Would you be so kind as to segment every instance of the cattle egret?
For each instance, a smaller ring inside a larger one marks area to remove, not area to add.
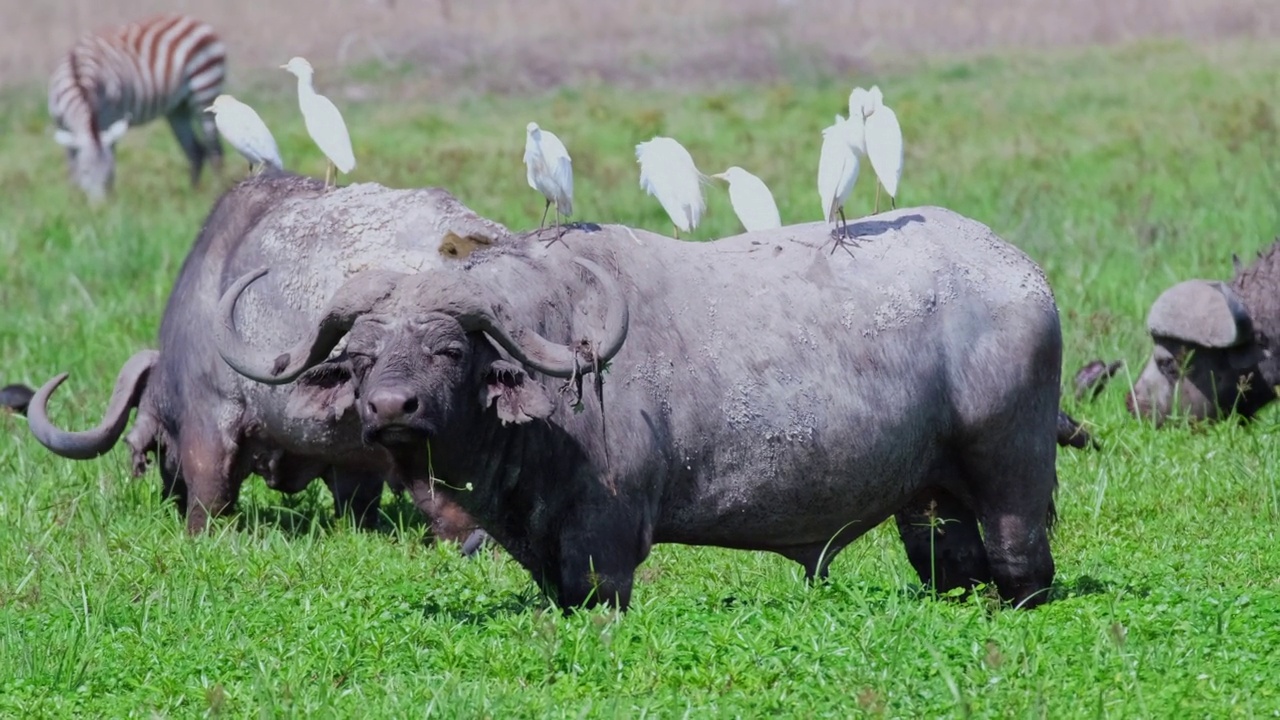
[[[313,69],[309,62],[301,57],[295,57],[281,67],[298,77],[299,104],[308,133],[327,158],[325,188],[329,187],[334,168],[345,175],[355,168],[356,164],[347,128],[339,111],[329,99],[315,91],[312,83]]]
[[[850,92],[848,103],[850,117],[860,117],[864,119],[871,113],[875,105],[874,101],[870,92],[862,87],[856,87]]]
[[[267,164],[277,169],[284,169],[275,139],[266,125],[252,107],[227,94],[219,94],[205,111],[213,113],[217,130],[249,163],[251,173],[260,172]]]
[[[781,227],[780,215],[774,199],[768,188],[761,179],[738,166],[733,166],[723,172],[710,176],[724,180],[729,184],[729,193],[732,207],[747,232]]]
[[[904,153],[903,138],[900,125],[895,112],[883,103],[883,95],[877,85],[866,92],[870,111],[864,110],[866,151],[879,182],[877,186],[875,211],[878,212],[879,188],[882,184],[891,199],[891,207],[896,207],[896,196],[902,172]]]
[[[659,136],[635,146],[637,161],[640,166],[640,185],[648,194],[657,198],[675,226],[675,237],[679,239],[679,230],[691,232],[698,224],[706,207],[701,185],[705,181],[687,150],[674,139]]]
[[[527,134],[524,158],[527,169],[527,180],[530,187],[540,192],[547,199],[539,229],[543,229],[547,212],[553,203],[556,208],[556,239],[561,238],[560,216],[571,217],[573,210],[573,176],[571,159],[564,145],[556,135],[549,131],[542,130],[535,122],[529,122],[526,128]]]
[[[855,148],[857,144],[857,135],[861,125],[856,116],[846,119],[836,114],[834,125],[824,128],[818,175],[818,189],[825,219],[829,223],[840,217],[840,224],[833,236],[839,239],[848,233],[843,207],[856,181],[859,170],[858,154]]]

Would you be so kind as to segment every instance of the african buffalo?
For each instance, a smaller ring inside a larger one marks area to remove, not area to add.
[[[1056,305],[1041,268],[980,224],[938,207],[897,210],[853,225],[861,245],[833,253],[825,223],[747,233],[709,243],[690,243],[611,225],[596,233],[573,230],[560,243],[506,242],[475,252],[466,263],[415,273],[372,271],[351,277],[293,346],[239,337],[266,269],[243,274],[224,294],[217,346],[231,367],[264,383],[289,386],[315,417],[356,408],[366,439],[390,449],[399,474],[417,487],[445,477],[433,490],[459,502],[565,609],[602,602],[628,606],[635,571],[656,542],[774,551],[803,564],[808,577],[824,576],[834,554],[893,514],[911,562],[923,581],[943,591],[993,580],[1004,598],[1026,607],[1042,603],[1055,572],[1047,532],[1052,514],[1062,338]],[[315,370],[345,336],[342,372]],[[270,299],[272,270],[260,292]]]
[[[31,399],[34,395],[33,389],[21,384],[10,384],[0,389],[0,407],[4,407],[15,413],[24,415]]]
[[[1148,313],[1147,326],[1155,346],[1151,357],[1125,400],[1130,413],[1161,423],[1175,412],[1196,419],[1217,419],[1234,411],[1241,418],[1250,418],[1276,397],[1275,386],[1280,384],[1280,356],[1272,346],[1273,339],[1280,338],[1280,240],[1264,251],[1248,269],[1237,265],[1235,278],[1230,283],[1202,280],[1187,280],[1172,287],[1159,296]]]
[[[157,454],[166,494],[175,496],[193,534],[205,528],[207,516],[220,514],[235,504],[243,478],[252,472],[263,476],[272,488],[295,493],[320,476],[329,483],[339,512],[351,511],[363,525],[374,524],[389,462],[385,450],[362,443],[359,418],[340,409],[343,367],[318,359],[307,380],[333,387],[329,416],[298,419],[291,391],[250,382],[227,367],[213,347],[218,300],[230,282],[247,270],[264,265],[276,269],[272,278],[243,310],[259,343],[294,337],[352,273],[371,269],[410,272],[436,267],[507,234],[506,228],[478,217],[443,190],[393,190],[366,183],[324,193],[318,181],[271,171],[238,184],[217,202],[182,267],[160,324],[159,351],[141,350],[123,366],[101,425],[91,431],[69,432],[56,428],[48,418],[47,401],[67,375],[56,376],[37,391],[28,408],[30,429],[39,441],[58,455],[77,459],[93,458],[111,449],[125,429],[131,408],[138,407],[136,421],[126,440],[133,451],[135,474],[144,471],[150,451]],[[465,537],[475,527],[458,508],[445,508],[440,500],[414,495],[419,507],[447,521],[434,527],[445,538]]]

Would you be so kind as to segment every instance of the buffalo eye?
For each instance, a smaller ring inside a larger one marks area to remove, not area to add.
[[[352,367],[353,375],[358,376],[362,376],[374,363],[374,359],[370,356],[366,354],[358,352],[352,352],[348,349],[347,355]]]
[[[463,348],[456,344],[451,344],[435,350],[433,354],[437,356],[446,358],[450,360],[457,361],[461,360],[463,356]]]
[[[1182,378],[1180,357],[1168,356],[1157,358],[1156,363],[1157,368],[1164,377],[1172,382],[1176,382]]]

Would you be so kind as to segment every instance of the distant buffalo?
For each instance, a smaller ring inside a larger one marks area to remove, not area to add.
[[[24,414],[34,394],[34,389],[21,384],[10,384],[0,389],[0,407],[4,407],[18,414]]]
[[[73,432],[60,429],[49,418],[48,399],[66,378],[65,373],[52,378],[29,400],[29,429],[52,452],[73,459],[93,458],[110,450],[125,430],[133,407],[138,413],[126,440],[132,451],[135,474],[145,470],[150,452],[157,454],[166,495],[175,497],[192,533],[204,530],[208,517],[221,514],[235,505],[242,481],[252,472],[264,477],[270,487],[290,493],[304,489],[314,478],[324,478],[331,488],[338,513],[349,512],[364,526],[375,524],[384,480],[391,466],[385,450],[363,443],[360,420],[350,408],[355,399],[345,394],[349,363],[313,358],[308,388],[326,397],[328,412],[317,416],[290,388],[270,388],[246,379],[225,365],[214,346],[220,294],[243,272],[267,265],[275,272],[242,307],[240,330],[259,343],[278,343],[296,337],[325,306],[330,296],[352,275],[362,271],[411,272],[441,266],[507,234],[505,228],[477,216],[442,189],[394,190],[366,183],[326,192],[318,181],[273,171],[238,184],[217,202],[182,267],[161,321],[158,350],[141,350],[124,364],[102,422],[92,430]],[[436,521],[433,528],[442,536],[460,540],[476,528],[473,520],[438,496],[426,494],[414,498]]]
[[[1275,343],[1280,339],[1280,240],[1260,254],[1252,265],[1244,269],[1237,260],[1235,277],[1228,283],[1204,280],[1188,280],[1174,286],[1158,297],[1148,314],[1147,325],[1155,346],[1151,357],[1125,400],[1130,413],[1162,423],[1174,412],[1193,419],[1216,419],[1233,412],[1243,418],[1250,418],[1276,397],[1275,386],[1280,383],[1280,357]]]
[[[568,232],[563,243],[501,242],[473,254],[464,265],[443,265],[417,273],[372,270],[352,276],[305,325],[241,336],[251,312],[280,292],[282,274],[241,265],[223,297],[218,346],[231,367],[295,400],[312,418],[357,411],[366,441],[390,450],[399,476],[459,503],[566,608],[605,602],[627,607],[636,569],[657,542],[773,551],[801,563],[809,577],[820,575],[843,547],[892,515],[921,580],[943,591],[993,581],[1003,597],[1024,607],[1042,603],[1055,573],[1047,531],[1052,513],[1062,344],[1057,307],[1040,267],[984,226],[939,207],[898,210],[854,225],[861,245],[832,254],[829,225],[813,224],[756,232],[707,243],[690,243],[616,226]]]

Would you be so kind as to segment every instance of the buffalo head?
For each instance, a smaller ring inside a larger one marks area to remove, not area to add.
[[[1216,419],[1234,411],[1247,418],[1276,396],[1258,369],[1264,354],[1256,340],[1253,322],[1244,303],[1230,286],[1216,281],[1190,280],[1178,284],[1163,293],[1154,303],[1146,324],[1155,344],[1152,355],[1125,401],[1129,410],[1135,416],[1150,417],[1158,424],[1175,412],[1196,419]]]
[[[440,270],[409,275],[385,271],[366,271],[353,276],[340,288],[307,336],[281,355],[250,348],[233,328],[233,313],[238,298],[266,269],[243,275],[221,297],[217,343],[223,359],[240,374],[259,382],[276,385],[297,381],[289,401],[289,414],[302,418],[332,419],[354,405],[359,415],[365,441],[391,447],[417,446],[471,413],[494,407],[501,422],[521,423],[550,415],[553,405],[542,387],[527,376],[529,370],[564,379],[585,374],[618,353],[629,327],[626,301],[616,281],[594,262],[574,259],[596,278],[608,301],[602,341],[597,344],[585,339],[570,345],[553,343],[532,330],[507,320],[511,315],[491,290],[462,270]],[[329,360],[332,351],[345,336],[345,351]]]

